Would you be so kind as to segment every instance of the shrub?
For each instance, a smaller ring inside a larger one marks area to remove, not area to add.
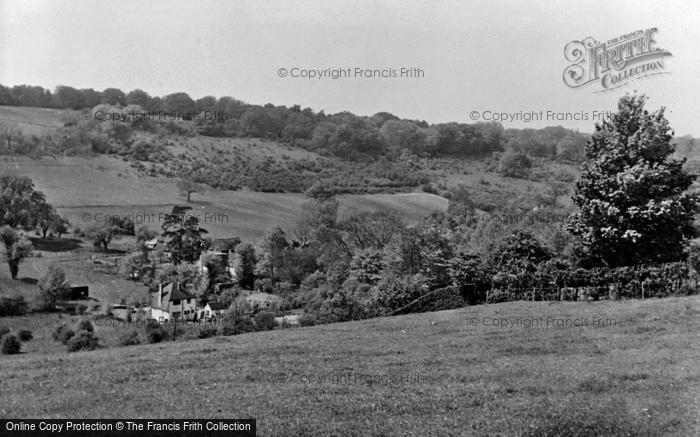
[[[422,187],[423,191],[427,193],[436,194],[436,195],[439,194],[438,190],[430,184],[424,184]]]
[[[90,332],[94,332],[94,328],[91,322],[87,319],[83,318],[78,322],[76,330],[84,330]]]
[[[305,313],[299,319],[300,326],[304,327],[307,326],[314,326],[316,323],[314,318],[311,314]]]
[[[255,327],[257,331],[273,330],[276,324],[275,319],[273,313],[267,311],[263,311],[258,313],[255,317]]]
[[[133,330],[132,331],[122,334],[119,339],[119,346],[128,346],[137,345],[141,343],[137,332]]]
[[[199,339],[203,339],[211,337],[216,336],[218,331],[214,326],[209,325],[199,330],[198,335]]]
[[[84,350],[93,350],[97,348],[99,344],[99,340],[92,332],[85,330],[79,330],[68,340],[67,345],[67,352],[74,352]]]
[[[52,337],[55,341],[59,341],[63,344],[67,344],[67,343],[75,334],[75,332],[64,324],[57,326],[52,335]]]
[[[159,323],[155,322],[150,322],[146,324],[146,340],[150,343],[158,343],[162,341],[166,340],[170,337],[168,333]]]
[[[507,177],[520,178],[527,178],[530,169],[532,164],[528,157],[524,154],[509,150],[501,158],[498,168],[498,172]]]
[[[57,301],[65,299],[70,295],[70,289],[64,271],[55,264],[52,264],[47,271],[41,278],[38,283],[40,292],[40,297],[42,301],[41,308],[45,310],[55,310]]]
[[[31,331],[26,329],[23,329],[18,332],[18,336],[20,340],[24,342],[29,341],[33,339],[33,335]]]
[[[19,339],[13,334],[7,334],[2,337],[2,343],[1,350],[2,354],[8,355],[13,354],[19,354],[21,347],[21,343]]]
[[[453,309],[464,307],[466,303],[464,298],[460,292],[456,287],[450,286],[435,290],[425,295],[407,307],[402,312],[418,313],[422,312],[439,311]]]
[[[230,316],[225,318],[219,330],[219,334],[225,336],[234,335],[251,332],[255,331],[255,326],[249,316],[245,316],[233,317]]]
[[[488,303],[496,303],[507,302],[513,300],[512,294],[505,290],[500,289],[496,289],[488,293],[486,301]]]
[[[27,313],[28,309],[28,305],[23,296],[19,295],[17,296],[7,297],[9,296],[0,297],[0,316],[6,316],[23,315]]]

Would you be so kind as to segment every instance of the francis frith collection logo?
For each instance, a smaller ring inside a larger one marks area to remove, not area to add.
[[[609,91],[623,86],[635,80],[645,77],[666,73],[665,57],[672,56],[670,52],[657,46],[655,35],[658,28],[650,28],[622,35],[604,42],[600,42],[591,37],[587,37],[582,40],[572,41],[566,45],[564,52],[566,60],[571,63],[564,69],[563,78],[566,85],[572,88],[578,88],[589,85],[597,85],[601,88],[598,92]]]

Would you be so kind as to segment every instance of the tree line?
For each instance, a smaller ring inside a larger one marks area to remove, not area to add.
[[[580,162],[583,157],[583,145],[587,137],[575,131],[561,127],[538,129],[505,129],[498,123],[448,123],[430,124],[424,121],[403,119],[384,111],[368,117],[345,112],[330,115],[297,105],[289,107],[270,104],[260,105],[248,104],[228,96],[218,98],[211,96],[194,99],[184,92],[177,92],[162,97],[152,96],[140,89],[125,92],[114,87],[103,90],[81,89],[60,85],[52,92],[39,86],[20,85],[9,87],[0,85],[0,105],[56,108],[61,109],[91,109],[98,105],[136,108],[141,111],[180,114],[185,118],[196,118],[196,132],[202,135],[216,137],[255,137],[291,143],[320,154],[356,161],[363,161],[383,156],[395,158],[405,151],[420,156],[476,157],[509,150],[512,154]],[[223,116],[194,117],[206,112]]]

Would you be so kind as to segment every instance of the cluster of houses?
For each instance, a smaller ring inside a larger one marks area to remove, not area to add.
[[[162,322],[173,320],[202,321],[222,317],[228,308],[225,304],[217,302],[210,302],[203,306],[198,304],[196,297],[184,284],[175,281],[160,284],[157,291],[150,293],[150,306],[143,309],[147,318]],[[206,256],[219,256],[225,261],[231,277],[235,281],[236,274],[232,262],[235,256],[232,250],[236,244],[232,239],[219,239],[213,241],[212,247],[206,252]],[[252,292],[243,296],[253,312],[271,308],[281,301],[280,297],[272,294],[257,292]],[[283,317],[276,317],[277,324],[283,327],[298,325],[298,315],[287,315]],[[207,268],[202,261],[204,253],[196,265],[200,273],[207,274]],[[234,283],[217,284],[217,288],[221,291],[234,286]],[[151,249],[155,248],[159,242],[157,238],[145,243]]]
[[[228,308],[224,303],[210,302],[203,306],[198,305],[196,296],[180,283],[175,281],[159,285],[157,292],[151,293],[150,307],[146,308],[149,319],[162,321],[177,320],[206,320],[221,317]],[[248,305],[256,311],[270,308],[281,300],[278,296],[266,293],[256,292],[244,296]]]

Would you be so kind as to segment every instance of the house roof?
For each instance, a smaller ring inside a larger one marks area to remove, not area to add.
[[[184,300],[196,297],[186,290],[185,290],[179,282],[171,282],[162,287],[162,299],[164,302],[167,301]]]
[[[209,302],[208,305],[209,306],[211,310],[217,311],[219,310],[223,310],[227,309],[227,305],[224,304],[219,302]]]

